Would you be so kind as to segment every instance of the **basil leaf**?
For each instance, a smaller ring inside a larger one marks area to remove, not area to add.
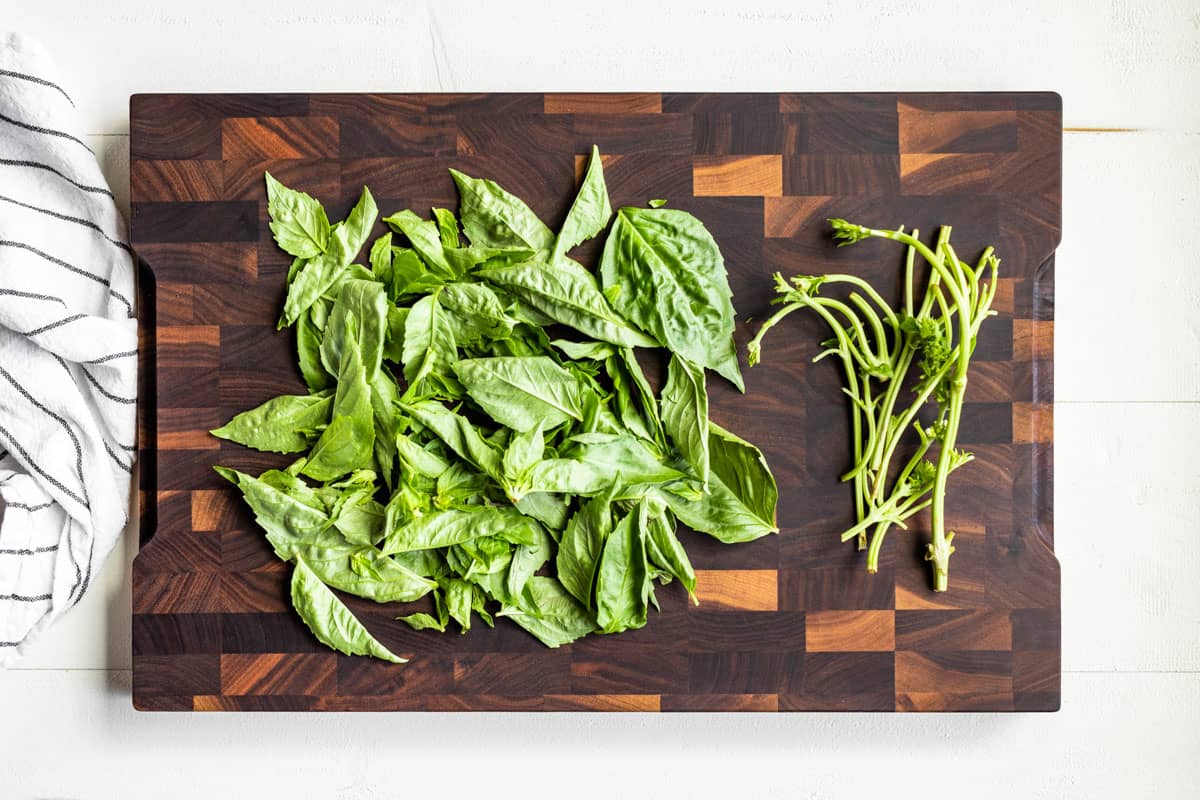
[[[385,484],[390,488],[393,484],[393,468],[396,456],[395,438],[397,433],[396,412],[399,401],[399,389],[391,372],[385,369],[379,369],[370,385],[370,398],[374,430],[373,452],[377,469]]]
[[[710,421],[709,449],[711,470],[708,491],[696,497],[673,486],[664,487],[658,494],[685,525],[697,531],[709,534],[726,543],[750,541],[778,531],[775,520],[775,510],[778,494],[775,480],[759,450]]]
[[[283,328],[296,323],[302,313],[347,275],[347,269],[368,237],[377,215],[375,204],[368,190],[364,187],[362,195],[346,220],[336,225],[330,230],[329,241],[324,252],[308,261],[300,267],[289,287],[283,311],[278,327]],[[363,269],[364,277],[373,277]]]
[[[422,447],[405,434],[398,433],[395,438],[397,451],[402,465],[404,469],[414,471],[426,477],[436,479],[449,468],[450,464],[440,456]]]
[[[490,180],[473,178],[451,168],[451,174],[460,194],[460,213],[464,231],[473,245],[497,248],[523,248],[549,254],[555,243],[555,235],[525,203]]]
[[[656,341],[632,327],[613,310],[597,285],[595,277],[576,262],[562,259],[552,265],[535,261],[530,261],[510,266],[482,269],[477,274],[485,280],[508,289],[536,310],[552,320],[571,327],[592,338],[622,346],[656,347]]]
[[[506,578],[507,597],[519,598],[528,582],[540,568],[548,562],[553,551],[554,543],[546,532],[537,526],[538,537],[536,543],[518,545],[513,551]]]
[[[490,267],[500,267],[526,261],[538,255],[534,251],[524,248],[499,248],[472,246],[471,247],[446,249],[443,254],[456,275],[462,276],[482,265]]]
[[[236,485],[253,512],[257,523],[263,528],[278,557],[290,561],[297,547],[309,545],[334,546],[345,542],[341,534],[331,529],[329,517],[325,512],[265,481],[232,469],[218,466],[214,468],[220,475]]]
[[[392,281],[389,291],[389,296],[394,302],[407,295],[425,294],[443,285],[449,277],[448,275],[435,274],[427,269],[416,252],[408,248],[393,248]]]
[[[662,463],[641,439],[629,435],[596,434],[585,444],[571,448],[568,458],[547,459],[535,465],[529,474],[528,483],[531,491],[551,492],[581,495],[597,495],[614,487],[664,483],[678,480],[683,474]]]
[[[550,648],[556,648],[574,641],[597,629],[595,621],[591,614],[569,594],[553,578],[534,576],[528,582],[520,605],[506,605],[498,615],[509,618]]]
[[[276,243],[286,252],[299,258],[310,258],[325,252],[330,232],[330,224],[321,204],[306,193],[289,188],[278,182],[268,171],[265,175],[270,221],[269,225]]]
[[[388,316],[388,303],[383,285],[371,280],[350,279],[342,283],[326,324],[326,333],[321,343],[320,352],[322,362],[327,372],[334,374],[338,372],[342,359],[343,344],[347,330],[352,332],[359,346],[367,382],[371,384],[380,366]]]
[[[320,299],[334,284],[349,264],[353,256],[343,250],[343,237],[331,236],[326,252],[304,262],[297,271],[293,280],[289,286],[282,314],[277,327],[281,329],[295,324],[304,312]]]
[[[476,510],[452,509],[437,511],[417,517],[402,527],[386,533],[381,549],[385,555],[410,551],[445,547],[483,537],[500,536],[510,540],[517,539],[528,544],[536,541],[536,532],[532,530],[532,524],[512,508],[480,507]]]
[[[744,391],[733,341],[734,313],[723,258],[715,241],[698,218],[677,209],[624,207],[619,210],[603,251],[600,269],[606,296],[618,311],[641,328],[651,333],[664,347],[700,366],[714,369]]]
[[[444,286],[439,295],[439,301],[454,322],[456,344],[460,346],[477,344],[485,340],[503,339],[511,335],[515,321],[509,318],[495,292],[484,284],[455,283]]]
[[[369,254],[369,261],[375,280],[381,283],[386,287],[390,287],[394,280],[392,234],[390,230],[375,240]]]
[[[748,508],[761,520],[774,528],[776,520],[776,509],[778,494],[776,482],[761,451],[756,447],[710,421],[710,448],[712,473]]]
[[[396,663],[404,663],[408,660],[395,655],[375,639],[349,610],[317,576],[302,558],[297,558],[291,581],[291,597],[293,605],[302,619],[319,641],[336,650],[348,655],[367,655]]]
[[[370,467],[374,451],[375,428],[371,394],[357,341],[351,328],[348,324],[345,331],[331,421],[315,444],[301,473],[317,480],[331,480],[354,469]]]
[[[558,579],[566,590],[587,607],[592,607],[592,593],[598,564],[604,544],[612,530],[611,504],[608,498],[596,497],[588,501],[572,516],[563,533],[556,557],[556,568]]]
[[[472,584],[457,578],[447,578],[442,585],[445,597],[445,604],[448,615],[460,625],[461,633],[469,632],[474,590]]]
[[[330,506],[329,512],[333,525],[350,543],[360,545],[373,545],[381,539],[383,534],[385,514],[384,507],[373,499],[375,474],[370,472],[372,485],[359,489],[342,492]]]
[[[645,548],[637,522],[638,511],[632,511],[618,523],[605,542],[596,578],[596,619],[602,633],[612,633],[643,627],[647,619],[647,602],[646,585],[648,574]]]
[[[387,309],[386,329],[382,354],[384,360],[399,364],[403,361],[404,332],[411,309],[390,305]]]
[[[339,241],[340,248],[346,256],[347,263],[353,261],[368,239],[378,216],[378,210],[370,191],[364,185],[359,199],[345,220],[331,231],[331,236]]]
[[[225,425],[211,431],[212,435],[262,451],[289,453],[304,451],[317,436],[320,430],[328,421],[334,398],[328,394],[312,395],[283,395],[267,401],[256,408],[236,415]]]
[[[403,349],[404,375],[408,385],[403,397],[408,398],[435,395],[456,395],[456,388],[451,369],[457,357],[456,340],[451,320],[439,301],[440,290],[417,301],[412,308],[405,322]]]
[[[657,413],[657,407],[652,393],[630,348],[624,348],[605,360],[605,371],[613,384],[617,410],[622,425],[632,433],[653,443],[661,449],[665,449],[666,441]],[[631,362],[638,371],[633,373],[628,366]]]
[[[546,429],[555,427],[571,419],[580,420],[584,419],[583,396],[591,390],[576,376],[561,367],[547,356],[505,357],[460,360],[454,366],[455,372],[473,401],[499,423],[520,432],[527,432],[540,424]]]
[[[667,380],[662,392],[661,400],[663,429],[674,443],[703,486],[707,487],[709,474],[708,427],[708,403],[703,370],[677,355],[673,355],[669,363]]]
[[[535,519],[552,531],[560,531],[567,524],[568,504],[567,499],[546,492],[532,491],[527,493],[514,503],[515,507],[523,514]]]
[[[461,458],[497,481],[502,477],[501,456],[494,446],[485,440],[468,420],[433,401],[415,402],[401,407],[422,425],[430,430]]]
[[[603,361],[614,356],[616,349],[609,343],[595,341],[577,342],[558,339],[551,342],[553,346],[562,352],[569,358],[576,361],[587,359],[599,361]]]
[[[296,551],[296,560],[302,560],[324,584],[353,595],[381,603],[392,602],[411,602],[427,594],[437,586],[436,582],[425,578],[405,568],[373,547],[343,548],[300,547]]]
[[[525,432],[518,432],[510,441],[502,459],[502,469],[504,477],[509,481],[518,481],[535,465],[543,459],[545,449],[542,425],[540,421],[533,429]]]
[[[422,612],[418,612],[408,615],[396,617],[397,621],[403,621],[415,630],[434,630],[443,634],[446,629],[446,620],[439,620],[427,613]]]
[[[410,210],[406,209],[383,219],[384,223],[395,231],[405,235],[418,255],[431,270],[445,278],[453,278],[456,274],[445,258],[444,247],[437,224],[421,218]]]
[[[698,603],[695,597],[696,580],[694,571],[686,552],[676,535],[674,518],[668,510],[661,507],[661,500],[656,500],[657,509],[651,509],[648,503],[642,504],[647,510],[643,525],[648,560],[653,565],[680,580],[694,602]]]
[[[460,248],[460,243],[458,222],[453,212],[443,208],[433,208],[433,214],[435,218],[441,242],[445,248]]]
[[[553,254],[554,261],[582,242],[595,236],[606,227],[613,213],[605,184],[602,165],[598,147],[593,146],[587,170],[579,190],[555,243]]]

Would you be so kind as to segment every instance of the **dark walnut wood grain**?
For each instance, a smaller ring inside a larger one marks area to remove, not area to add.
[[[1051,549],[1053,257],[1061,232],[1061,100],[1052,94],[640,94],[321,95],[139,95],[130,100],[133,240],[148,269],[143,271],[145,533],[133,576],[134,703],[138,708],[172,710],[596,710],[612,711],[1053,710],[1059,705],[1059,567]],[[349,603],[386,646],[413,659],[405,667],[337,655],[318,644],[288,606],[288,566],[278,562],[235,492],[211,471],[216,462],[256,471],[284,461],[215,440],[205,432],[233,414],[284,391],[301,391],[291,336],[274,330],[289,258],[275,248],[266,223],[263,170],[315,195],[340,218],[367,182],[384,212],[456,203],[448,166],[495,179],[525,199],[553,226],[562,220],[591,144],[600,145],[614,206],[660,197],[703,218],[724,251],[739,317],[739,344],[769,307],[772,273],[855,271],[893,292],[902,262],[900,249],[877,240],[835,251],[823,220],[834,215],[881,227],[953,225],[956,249],[969,257],[991,243],[1003,258],[997,317],[985,326],[975,358],[961,438],[978,459],[955,474],[948,505],[957,548],[947,594],[930,591],[921,533],[892,532],[877,575],[866,574],[861,556],[834,536],[852,520],[851,494],[836,478],[847,466],[848,417],[835,365],[809,363],[825,333],[816,320],[796,314],[768,338],[764,364],[746,372],[746,396],[713,379],[712,416],[762,447],[779,478],[781,534],[734,548],[688,533],[683,535],[698,571],[700,606],[691,608],[677,585],[660,592],[663,608],[644,630],[550,650],[505,621],[463,636],[415,632],[393,619],[396,610],[353,599]]]

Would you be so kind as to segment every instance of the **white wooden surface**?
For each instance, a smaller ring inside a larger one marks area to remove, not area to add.
[[[1056,539],[1063,568],[1063,710],[1055,715],[525,716],[483,715],[144,715],[130,709],[129,566],[136,545],[129,539],[86,598],[23,663],[0,676],[0,797],[106,798],[211,797],[235,784],[238,795],[367,798],[468,791],[496,797],[603,796],[625,787],[698,797],[1031,797],[1195,797],[1200,777],[1200,464],[1200,261],[1193,239],[1200,216],[1200,7],[1195,0],[1001,3],[940,2],[686,3],[331,3],[327,0],[211,0],[198,4],[65,1],[6,6],[0,25],[36,35],[54,52],[117,196],[127,198],[127,97],[131,92],[204,90],[889,89],[1055,89],[1065,101],[1065,234],[1057,269]]]

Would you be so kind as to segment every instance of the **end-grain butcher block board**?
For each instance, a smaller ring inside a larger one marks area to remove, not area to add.
[[[145,271],[145,528],[133,582],[133,697],[137,708],[167,710],[1054,710],[1060,702],[1060,582],[1051,529],[1053,266],[1061,219],[1061,100],[1056,94],[646,94],[142,95],[131,98],[132,231]],[[691,607],[678,583],[658,592],[663,605],[643,630],[548,649],[505,619],[462,635],[411,631],[392,608],[350,598],[351,607],[384,645],[412,660],[405,666],[337,654],[318,643],[289,606],[287,565],[278,561],[235,490],[211,470],[217,462],[254,472],[289,461],[216,440],[206,431],[279,393],[303,391],[290,332],[276,332],[289,258],[275,247],[268,229],[263,170],[315,196],[340,219],[367,183],[383,212],[457,205],[448,166],[493,179],[527,201],[553,227],[564,218],[585,154],[599,144],[614,207],[661,197],[697,215],[712,231],[726,258],[738,316],[739,349],[772,297],[772,273],[856,272],[894,293],[904,258],[900,246],[877,240],[835,250],[824,219],[837,216],[879,227],[953,225],[955,249],[971,258],[990,243],[1002,258],[996,317],[985,325],[974,357],[960,442],[977,456],[950,481],[948,526],[957,532],[948,593],[932,593],[923,552],[928,520],[889,535],[877,575],[866,574],[862,554],[835,536],[852,521],[852,494],[837,478],[848,466],[849,417],[835,364],[810,364],[826,334],[815,319],[796,313],[767,338],[763,364],[746,372],[746,395],[711,379],[713,419],[761,446],[780,483],[779,534],[734,547],[686,531],[681,535],[697,569],[699,606]]]

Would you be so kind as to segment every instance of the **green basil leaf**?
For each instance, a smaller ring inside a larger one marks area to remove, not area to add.
[[[331,377],[322,365],[320,355],[321,333],[312,318],[311,309],[300,316],[296,329],[296,341],[299,359],[299,364],[302,375],[311,392],[320,392],[332,386]]]
[[[713,369],[744,390],[733,341],[734,311],[723,258],[712,236],[697,218],[681,210],[621,207],[605,245],[600,269],[606,295],[620,313],[644,330],[649,331],[664,346],[692,362]]]
[[[548,647],[557,648],[581,638],[596,629],[596,623],[590,612],[562,588],[558,581],[548,577],[535,576],[527,582],[521,605],[505,605],[498,616],[507,617],[530,633]]]
[[[532,524],[512,508],[480,507],[476,510],[450,509],[421,515],[402,527],[386,533],[381,549],[388,555],[407,551],[440,548],[487,536],[499,536],[510,539],[517,538],[525,542],[536,541],[536,532],[532,531]]]
[[[459,624],[462,633],[469,631],[474,591],[472,584],[458,578],[448,578],[442,584],[445,597],[445,603],[448,615]]]
[[[331,236],[339,240],[340,249],[345,254],[347,263],[353,261],[368,239],[378,217],[378,210],[370,191],[364,185],[359,199],[344,221],[331,230]]]
[[[647,619],[647,597],[645,584],[648,580],[648,568],[644,543],[637,522],[638,511],[632,511],[617,524],[604,544],[596,579],[596,619],[602,633],[612,633],[643,627]]]
[[[352,332],[358,344],[368,384],[373,381],[381,363],[389,306],[384,287],[373,280],[350,279],[343,282],[329,315],[325,335],[321,343],[320,352],[323,366],[331,374],[337,374],[342,360],[343,343],[348,330]]]
[[[437,224],[431,221],[422,219],[410,210],[404,210],[383,219],[389,227],[407,237],[413,248],[428,267],[443,278],[452,279],[456,274],[445,258],[444,247]]]
[[[462,283],[453,283],[445,286],[439,294],[439,302],[452,318],[454,322],[456,344],[460,346],[473,345],[485,340],[504,339],[511,335],[515,322],[507,315],[499,298],[493,290],[484,284]]]
[[[410,309],[389,305],[387,311],[386,329],[382,354],[382,358],[387,361],[398,364],[402,363],[403,359],[404,333]]]
[[[319,641],[336,650],[348,655],[367,655],[396,663],[404,663],[408,660],[395,655],[375,639],[350,611],[318,577],[302,558],[297,558],[291,581],[291,597],[293,605],[302,619]]]
[[[439,455],[418,445],[414,440],[402,433],[398,433],[395,438],[398,454],[402,465],[405,470],[412,470],[426,477],[436,479],[449,468],[450,464]]]
[[[643,503],[644,517],[639,519],[645,533],[645,540],[648,559],[651,565],[655,566],[681,581],[691,598],[696,602],[695,594],[696,576],[685,550],[676,535],[674,516],[662,506],[661,500],[655,499],[654,504],[659,508],[651,508],[649,503]]]
[[[588,167],[579,190],[555,243],[552,260],[556,260],[584,241],[593,238],[606,227],[613,213],[605,184],[600,154],[598,148],[593,145]]]
[[[507,574],[506,585],[507,593],[510,598],[519,598],[528,582],[540,568],[549,561],[554,547],[554,542],[540,526],[535,526],[538,534],[536,543],[518,545],[513,551]]]
[[[334,398],[327,394],[315,395],[283,395],[267,401],[256,408],[236,415],[225,425],[211,431],[212,435],[259,450],[282,453],[305,451],[328,421]]]
[[[709,448],[711,469],[708,492],[696,497],[673,486],[664,487],[658,494],[685,525],[697,531],[706,533],[726,543],[750,541],[779,531],[774,518],[778,494],[776,483],[761,453],[757,448],[710,422]]]
[[[580,420],[584,419],[583,396],[591,390],[579,378],[561,367],[547,356],[502,357],[461,360],[454,365],[455,372],[473,401],[498,422],[520,432],[529,431],[540,424],[547,429],[555,427],[571,419]]]
[[[296,551],[296,558],[303,561],[324,584],[353,595],[380,603],[393,602],[411,602],[427,594],[437,586],[436,582],[425,578],[405,568],[373,547],[345,548],[300,547]]]
[[[558,579],[566,590],[587,607],[591,608],[593,589],[597,568],[604,545],[612,529],[611,505],[608,498],[597,497],[589,500],[572,516],[563,533],[556,557],[556,567]]]
[[[276,242],[284,251],[299,258],[311,258],[325,252],[330,234],[330,224],[326,214],[320,203],[306,193],[288,188],[279,182],[268,172],[265,176],[269,215],[271,220],[269,226]]]
[[[551,345],[562,352],[569,358],[573,360],[582,360],[586,359],[599,361],[603,361],[614,356],[616,349],[610,343],[595,341],[577,342],[559,339],[551,341]]]
[[[403,347],[404,376],[409,385],[403,396],[407,399],[421,396],[455,394],[455,388],[452,367],[457,358],[457,345],[452,322],[439,300],[439,290],[414,304],[406,320]]]
[[[442,621],[435,618],[429,614],[424,612],[419,612],[395,618],[399,621],[403,621],[415,630],[434,630],[440,633],[444,633],[446,629],[446,621]]]
[[[435,218],[441,242],[445,248],[460,248],[459,228],[457,220],[453,212],[443,208],[433,208],[433,214]]]
[[[433,550],[419,550],[395,554],[390,557],[395,562],[409,571],[426,578],[436,579],[446,576],[448,572],[445,560],[439,551]]]
[[[302,314],[311,307],[335,284],[345,271],[353,256],[343,250],[344,238],[332,235],[325,252],[304,262],[296,273],[294,279],[289,286],[282,314],[278,324],[279,329],[295,324]]]
[[[545,449],[542,425],[540,422],[527,432],[519,432],[511,439],[507,448],[504,453],[502,464],[503,475],[509,481],[518,481],[537,463],[543,459]]]
[[[477,273],[481,278],[510,290],[526,303],[550,319],[573,328],[592,338],[622,346],[656,347],[657,341],[632,327],[614,311],[597,286],[595,277],[576,262],[561,259],[553,264],[530,261],[509,266],[482,269]]]
[[[376,239],[371,248],[369,255],[369,261],[374,278],[386,287],[390,287],[394,281],[392,235],[390,230]]]
[[[379,369],[370,385],[370,397],[374,429],[373,451],[377,469],[385,484],[390,488],[393,484],[393,468],[396,456],[397,410],[400,394],[396,381],[391,372],[385,369]]]
[[[331,228],[328,243],[324,252],[310,259],[300,267],[289,287],[283,311],[278,327],[282,328],[295,324],[305,310],[347,277],[355,275],[347,269],[368,237],[377,215],[374,200],[364,186],[362,196],[346,220]],[[363,268],[357,268],[362,271],[359,277],[370,278],[375,277]]]
[[[393,247],[392,283],[388,293],[393,303],[408,295],[421,295],[426,294],[443,285],[449,277],[429,271],[414,250],[407,248],[399,248]]]
[[[568,505],[567,498],[540,491],[533,491],[526,494],[514,503],[515,507],[523,514],[537,520],[551,531],[561,531],[567,523]]]
[[[775,526],[778,495],[777,484],[761,451],[756,447],[710,421],[710,450],[712,471],[735,496],[763,522]]]
[[[708,402],[703,369],[674,354],[669,363],[667,380],[663,388],[661,399],[663,427],[703,486],[707,487],[709,472],[709,453]]]
[[[631,348],[623,348],[605,360],[605,371],[613,384],[617,410],[622,425],[632,433],[653,443],[661,449],[665,449],[666,443],[654,398]],[[629,363],[634,366],[636,372],[630,370]]]
[[[331,421],[315,444],[301,473],[317,480],[332,480],[354,469],[370,467],[374,453],[375,428],[371,394],[357,341],[349,324],[346,328]]]
[[[385,511],[383,506],[373,499],[375,473],[369,472],[371,483],[366,487],[340,492],[329,506],[329,514],[334,527],[338,529],[350,544],[373,545],[382,538],[384,527]]]
[[[298,547],[310,545],[336,546],[345,542],[340,533],[332,529],[328,515],[297,497],[268,482],[229,468],[219,466],[214,468],[220,475],[236,485],[255,515],[256,521],[264,530],[278,557],[289,561]]]
[[[472,245],[497,248],[522,248],[548,254],[553,250],[555,239],[554,234],[525,203],[490,180],[472,178],[452,168],[451,173],[460,193],[460,214],[464,230]]]
[[[666,205],[668,201],[665,199],[657,198],[655,199],[650,199],[648,202],[648,206],[651,208],[660,208]]]
[[[447,409],[439,403],[432,401],[424,401],[416,403],[402,405],[402,409],[439,438],[456,454],[487,475],[497,480],[502,477],[501,456],[498,450],[481,436],[472,424],[465,418]]]

